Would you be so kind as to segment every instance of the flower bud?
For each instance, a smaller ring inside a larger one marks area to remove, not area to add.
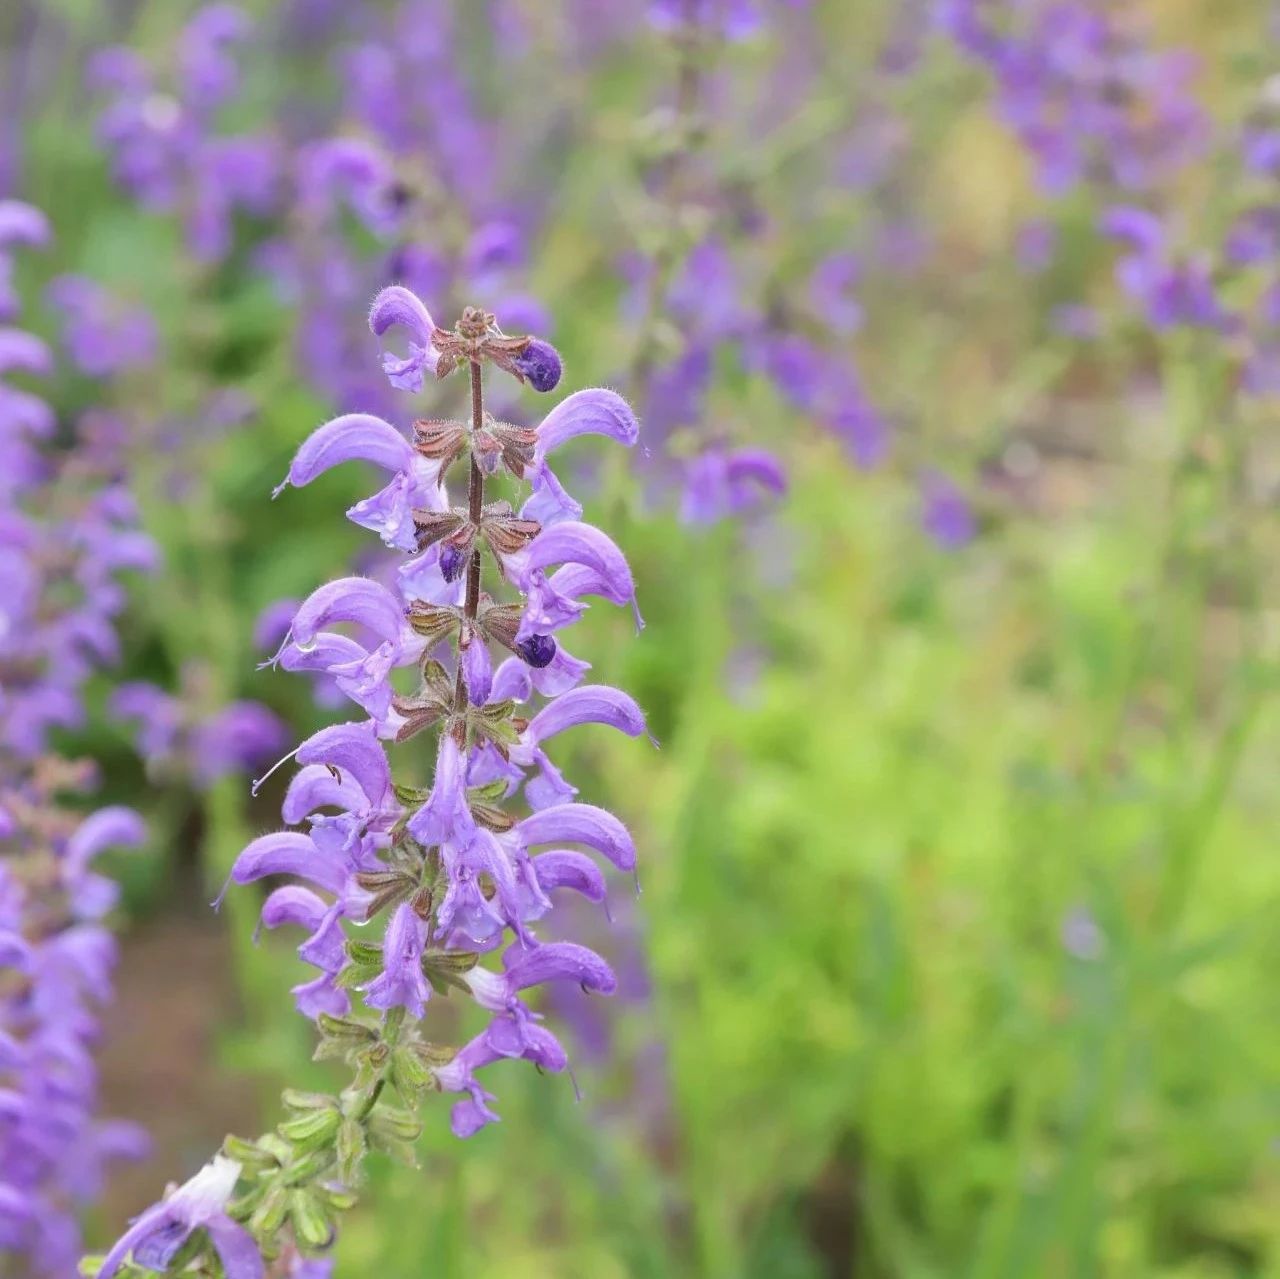
[[[515,357],[513,364],[536,391],[549,392],[559,383],[562,372],[562,361],[556,349],[548,343],[535,337],[529,343],[525,350]]]

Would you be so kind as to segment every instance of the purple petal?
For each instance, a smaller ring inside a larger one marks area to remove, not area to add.
[[[607,894],[604,877],[594,862],[585,854],[569,850],[554,850],[539,855],[532,859],[532,865],[539,884],[545,893],[558,888],[570,888],[593,902],[602,902]]]
[[[480,706],[485,704],[491,696],[493,674],[491,657],[487,643],[480,635],[476,634],[463,652],[462,657],[464,676],[469,699],[472,705]]]
[[[638,440],[639,424],[630,407],[621,396],[607,389],[594,388],[579,391],[565,399],[550,412],[537,429],[536,454],[539,460],[568,440],[584,434],[602,434],[630,447]]]
[[[535,715],[528,727],[525,738],[534,745],[569,728],[587,723],[602,723],[615,728],[631,737],[636,737],[645,731],[645,719],[636,702],[626,693],[608,686],[587,685],[568,692],[556,698]]]
[[[300,764],[323,764],[336,766],[356,780],[373,807],[380,806],[391,788],[391,775],[385,751],[378,739],[373,725],[366,721],[329,726],[312,735],[297,749],[296,758]]]
[[[223,1215],[207,1222],[206,1227],[216,1252],[221,1260],[226,1279],[265,1279],[265,1264],[257,1245],[246,1229]]]
[[[333,419],[316,429],[300,447],[291,464],[286,482],[296,487],[304,486],[335,465],[351,460],[364,460],[390,472],[405,472],[411,469],[415,456],[412,446],[391,424],[373,415],[353,413]]]
[[[609,812],[591,805],[573,803],[543,809],[522,819],[515,828],[523,844],[528,847],[552,843],[582,843],[594,848],[605,856],[620,869],[632,870],[636,863],[635,847],[630,835],[623,824]]]
[[[21,244],[36,246],[44,245],[49,241],[51,234],[49,223],[44,214],[31,205],[13,199],[0,199],[0,245]]]
[[[573,981],[592,993],[613,994],[618,983],[612,970],[602,957],[586,947],[571,942],[554,942],[529,948],[514,946],[504,954],[504,964],[511,989],[521,990],[550,981],[563,980]],[[507,959],[513,955],[515,959],[508,964]]]
[[[544,569],[554,564],[575,563],[593,569],[607,589],[600,592],[617,604],[626,603],[634,598],[634,585],[628,565],[620,549],[607,535],[590,525],[580,522],[566,521],[543,530],[532,542],[525,553],[527,568]]]
[[[347,881],[347,871],[338,858],[322,853],[309,836],[298,832],[278,832],[260,837],[249,844],[240,854],[233,865],[232,876],[236,883],[245,884],[269,875],[288,874],[306,879],[335,894],[342,894]]]
[[[93,813],[82,822],[68,841],[66,856],[69,863],[76,868],[82,868],[108,847],[136,847],[144,843],[147,835],[145,823],[138,813],[124,806],[109,806]]]
[[[295,641],[302,646],[310,645],[324,625],[335,622],[354,622],[366,626],[382,640],[395,641],[400,638],[403,628],[403,609],[396,597],[384,586],[370,578],[348,577],[330,582],[319,588],[306,599],[295,614],[292,628]]]
[[[324,807],[337,807],[345,811],[353,811],[364,805],[368,798],[353,778],[335,778],[327,766],[319,764],[305,766],[291,779],[282,807],[282,816],[285,822],[291,825],[297,824],[317,809]]]
[[[0,328],[0,373],[8,373],[16,370],[27,373],[46,374],[52,372],[53,364],[51,352],[46,344],[34,335],[12,328]]]

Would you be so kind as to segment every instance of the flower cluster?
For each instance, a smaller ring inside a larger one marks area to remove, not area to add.
[[[93,861],[105,848],[138,844],[144,835],[139,817],[128,809],[106,807],[87,817],[64,806],[63,795],[88,789],[92,772],[50,752],[50,731],[82,722],[85,679],[117,653],[114,619],[124,603],[119,571],[151,564],[152,547],[135,529],[129,493],[83,458],[50,449],[55,417],[43,399],[0,380],[0,451],[6,459],[0,490],[0,1268],[17,1263],[24,1274],[61,1277],[71,1270],[80,1251],[76,1212],[98,1192],[106,1159],[141,1153],[142,1135],[130,1125],[99,1122],[95,1115],[97,1086],[92,1050],[100,1034],[100,1008],[110,1000],[114,941],[101,922],[116,900],[115,884],[93,871]],[[0,201],[0,281],[8,282],[12,248],[46,241],[49,228],[37,210],[13,201]],[[36,338],[16,328],[0,328],[0,375],[47,373],[52,355]],[[17,299],[6,290],[0,308],[12,319]]]
[[[766,498],[786,492],[785,474],[778,458],[760,446],[741,446],[727,433],[702,430],[719,350],[742,349],[745,339],[759,329],[759,311],[743,273],[730,254],[724,232],[731,204],[707,153],[706,101],[714,58],[722,44],[755,33],[762,19],[755,5],[653,4],[649,20],[667,41],[674,64],[673,99],[642,124],[637,150],[641,173],[640,238],[648,250],[622,263],[630,284],[629,304],[639,338],[628,374],[629,388],[642,405],[648,423],[680,470],[681,516],[687,523],[704,524],[745,513]]]
[[[1121,288],[1152,330],[1195,329],[1209,335],[1239,370],[1238,387],[1248,397],[1274,396],[1278,390],[1276,353],[1280,352],[1280,272],[1275,268],[1280,241],[1280,199],[1277,195],[1277,179],[1280,175],[1280,86],[1268,83],[1237,130],[1227,136],[1219,160],[1222,170],[1236,172],[1238,178],[1227,187],[1233,197],[1223,216],[1201,218],[1194,228],[1141,204],[1115,204],[1101,218],[1102,230],[1120,249],[1115,272]],[[1202,228],[1226,223],[1223,232],[1210,239]]]
[[[257,214],[269,212],[277,197],[281,162],[274,139],[260,134],[221,134],[217,130],[219,112],[236,94],[240,79],[233,51],[252,35],[249,17],[235,5],[216,2],[198,11],[181,31],[172,54],[173,75],[167,87],[135,50],[120,46],[100,50],[89,67],[89,82],[106,100],[98,125],[99,139],[109,151],[116,180],[147,209],[182,211],[189,251],[201,262],[224,258],[230,248],[233,216],[238,209]]]
[[[383,357],[392,384],[415,387],[460,371],[469,379],[471,411],[467,419],[419,419],[408,439],[388,421],[349,413],[321,426],[297,451],[285,484],[306,485],[340,462],[364,460],[390,475],[384,487],[347,513],[406,556],[391,586],[356,576],[329,582],[299,604],[277,659],[287,669],[324,673],[364,715],[323,729],[301,743],[282,811],[291,829],[258,837],[238,857],[230,877],[237,885],[289,877],[262,904],[263,925],[304,930],[298,953],[318,974],[294,990],[298,1008],[318,1024],[321,1057],[344,1058],[356,1069],[353,1083],[339,1095],[286,1093],[290,1118],[257,1143],[231,1138],[214,1164],[136,1221],[101,1264],[101,1279],[130,1266],[176,1273],[217,1252],[228,1279],[262,1276],[264,1255],[285,1270],[330,1248],[334,1214],[348,1204],[369,1146],[411,1158],[418,1100],[429,1089],[453,1094],[452,1131],[466,1138],[499,1118],[480,1073],[499,1059],[524,1059],[551,1073],[566,1069],[566,1052],[528,1001],[528,991],[561,980],[607,995],[617,983],[608,963],[586,946],[536,936],[561,889],[600,904],[606,883],[588,848],[624,872],[636,868],[634,841],[616,816],[583,801],[546,753],[550,739],[575,726],[598,722],[638,737],[646,726],[637,704],[619,689],[582,683],[589,665],[564,648],[563,635],[596,597],[635,608],[635,588],[626,559],[606,534],[586,523],[549,463],[557,448],[586,433],[634,445],[639,427],[627,403],[608,389],[583,390],[565,399],[534,428],[499,420],[486,407],[483,369],[491,366],[540,391],[553,390],[562,374],[559,355],[539,338],[505,336],[491,312],[469,307],[452,330],[440,329],[417,296],[396,285],[377,296],[369,321],[379,338],[402,329],[407,353]],[[453,990],[469,998],[483,1014],[485,1025],[459,1049],[435,1043],[424,1032],[430,1004]],[[386,745],[406,742],[436,729],[434,776],[394,780]],[[445,481],[455,463],[466,470],[466,501],[453,505]],[[518,511],[491,486],[530,488]],[[380,921],[380,942],[347,930]],[[408,687],[392,678],[401,669],[417,673]],[[496,594],[486,582],[485,564],[497,570]]]
[[[105,1163],[115,1158],[139,1158],[148,1148],[144,1134],[134,1125],[97,1119],[97,1079],[92,1053],[101,1033],[101,1009],[111,1001],[115,941],[101,919],[116,901],[115,884],[91,869],[94,858],[108,847],[137,845],[143,838],[142,820],[130,810],[111,806],[84,817],[59,805],[62,792],[83,789],[91,777],[85,769],[46,755],[20,770],[7,757],[0,787],[0,1262],[15,1257],[26,1260],[21,1273],[58,1279],[72,1271],[82,1249],[76,1214],[100,1193]]]
[[[207,789],[224,776],[242,774],[277,756],[286,739],[286,729],[276,714],[257,701],[235,700],[206,713],[200,709],[209,703],[207,671],[190,663],[184,670],[181,689],[177,696],[148,681],[126,681],[113,690],[109,705],[115,720],[133,725],[136,745],[152,776],[179,775],[188,778],[199,789]]]
[[[1197,153],[1206,142],[1206,121],[1190,90],[1196,60],[1184,53],[1149,49],[1133,30],[1134,16],[1126,8],[1102,6],[1082,0],[939,0],[938,13],[941,26],[967,54],[985,66],[996,81],[999,113],[1035,158],[1041,183],[1046,190],[1060,193],[1083,181],[1107,188],[1132,191],[1150,188]]]
[[[267,247],[268,261],[300,312],[299,359],[305,373],[339,408],[391,409],[391,399],[376,381],[358,343],[352,343],[347,317],[372,291],[373,283],[391,277],[424,294],[452,302],[468,297],[500,312],[510,325],[546,331],[547,314],[521,288],[535,219],[528,198],[516,201],[497,183],[497,175],[519,173],[516,136],[536,131],[537,112],[530,106],[519,121],[501,121],[487,114],[455,54],[458,13],[440,0],[402,0],[381,23],[364,23],[360,41],[342,52],[338,67],[345,89],[342,131],[304,143],[294,157],[291,235]],[[362,233],[352,236],[347,224],[354,219]]]

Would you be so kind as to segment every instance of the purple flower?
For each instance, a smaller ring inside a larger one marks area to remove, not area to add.
[[[733,452],[713,448],[694,459],[687,469],[680,516],[688,523],[707,524],[738,515],[754,506],[766,495],[779,496],[786,492],[786,478],[780,462],[771,454],[761,449],[744,449]]]
[[[163,1272],[195,1230],[206,1231],[228,1279],[265,1279],[265,1263],[250,1234],[225,1213],[241,1173],[241,1164],[218,1155],[197,1174],[162,1201],[141,1213],[108,1253],[99,1272],[99,1279],[112,1279],[127,1258],[142,1268]]]
[[[402,358],[389,353],[383,354],[383,368],[391,385],[397,389],[418,393],[423,389],[425,372],[434,372],[438,358],[432,348],[431,337],[434,323],[430,314],[415,294],[400,286],[392,286],[381,291],[375,299],[370,312],[369,325],[376,336],[381,337],[393,328],[404,328],[408,336],[408,355]]]
[[[971,541],[976,534],[976,523],[968,501],[958,487],[948,478],[939,472],[929,471],[922,477],[920,486],[922,503],[921,523],[927,533],[943,548],[949,550],[959,549]]]
[[[602,903],[606,884],[592,853],[625,871],[636,867],[636,844],[618,817],[583,802],[546,753],[551,742],[568,728],[601,723],[633,737],[646,731],[638,704],[619,689],[580,685],[588,665],[565,651],[558,636],[583,614],[592,595],[635,607],[636,586],[623,552],[602,532],[571,517],[581,511],[545,462],[551,449],[584,434],[601,434],[631,445],[639,434],[634,414],[619,397],[603,389],[573,395],[530,431],[484,410],[484,367],[549,390],[560,375],[559,360],[544,342],[511,342],[488,312],[469,308],[452,331],[436,328],[425,306],[402,285],[381,292],[369,320],[376,336],[400,326],[410,334],[409,356],[383,358],[393,386],[420,391],[427,371],[472,365],[478,403],[473,421],[419,423],[414,447],[384,418],[348,413],[318,428],[297,451],[285,483],[305,485],[342,460],[364,460],[392,473],[389,484],[347,514],[405,555],[396,572],[339,578],[317,588],[269,629],[284,634],[276,660],[286,668],[322,672],[369,717],[323,729],[302,743],[281,810],[289,829],[261,835],[238,855],[228,881],[239,885],[284,876],[262,903],[262,926],[302,930],[297,953],[317,974],[293,988],[298,1010],[317,1021],[326,1056],[351,1056],[334,1040],[350,1040],[364,1065],[339,1103],[296,1093],[287,1102],[302,1117],[278,1128],[281,1141],[341,1129],[329,1163],[324,1144],[308,1149],[319,1185],[348,1179],[343,1148],[352,1127],[410,1124],[385,1108],[384,1082],[407,1101],[424,1066],[440,1090],[461,1094],[451,1116],[454,1133],[466,1137],[497,1117],[476,1072],[503,1058],[522,1058],[554,1073],[566,1068],[565,1052],[523,1000],[529,988],[568,980],[593,993],[611,994],[617,979],[600,955],[573,942],[541,942],[535,932],[562,888]],[[113,1255],[169,1259],[197,1227],[205,1229],[229,1276],[251,1261],[226,1252],[236,1240],[223,1229],[227,1198],[192,1213],[173,1209],[177,1194],[139,1221]],[[433,989],[464,988],[492,1018],[483,1033],[446,1061],[424,1034]],[[436,765],[429,784],[393,778],[388,754],[398,743],[434,731]],[[485,483],[500,465],[534,489],[521,515],[484,496]],[[478,529],[444,497],[444,472],[463,462],[482,514]],[[474,244],[476,269],[502,271],[521,240],[498,232]],[[249,1226],[269,1256],[282,1253],[277,1229],[254,1216]],[[481,579],[490,560],[484,541],[504,574],[503,590],[489,593]],[[385,916],[381,946],[347,931]],[[279,1173],[246,1160],[245,1179],[261,1187]],[[352,991],[385,1016],[379,1022],[351,1011]],[[415,678],[391,683],[394,669],[413,666]],[[514,654],[494,669],[492,643]],[[507,941],[500,972],[484,966]],[[529,513],[529,506],[548,508],[548,521]],[[309,1192],[290,1182],[290,1200]]]
[[[385,1010],[394,1007],[405,1007],[417,1018],[423,1017],[431,991],[423,972],[422,959],[427,927],[408,902],[396,909],[387,928],[383,945],[383,970],[376,979],[364,989],[365,1002],[371,1007]]]

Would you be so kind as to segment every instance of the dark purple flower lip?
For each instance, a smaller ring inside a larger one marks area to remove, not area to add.
[[[446,545],[443,549],[440,556],[440,569],[445,581],[451,583],[457,580],[464,571],[468,557],[466,553],[456,546]]]
[[[561,358],[555,348],[545,341],[536,338],[531,340],[525,350],[514,359],[515,366],[536,390],[544,393],[554,389],[561,379],[563,367]]]
[[[526,663],[536,669],[544,669],[554,660],[557,650],[556,641],[550,635],[535,634],[517,643],[516,648],[519,654]]]

